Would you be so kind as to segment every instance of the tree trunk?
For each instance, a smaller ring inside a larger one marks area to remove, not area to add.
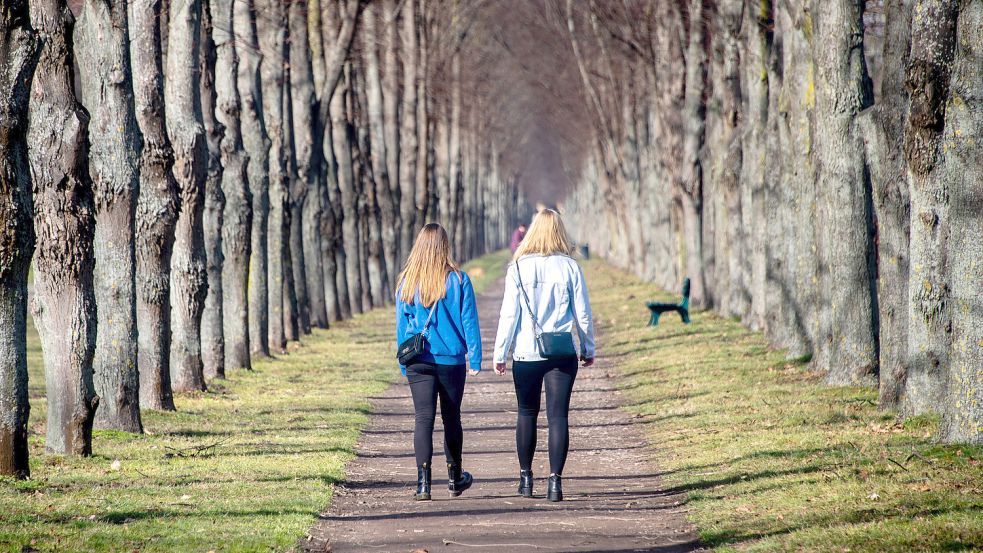
[[[0,236],[0,474],[26,478],[30,475],[28,436],[29,410],[26,341],[27,315],[27,277],[34,245],[31,182],[26,133],[31,84],[41,44],[30,23],[27,0],[9,0],[0,12],[0,119],[5,127],[0,136],[0,219],[5,223]]]
[[[379,229],[381,245],[381,257],[378,262],[379,282],[372,285],[373,306],[385,305],[388,297],[386,291],[389,285],[396,277],[390,273],[398,263],[397,256],[397,232],[398,225],[390,180],[385,124],[384,105],[376,44],[377,28],[377,13],[374,3],[368,3],[362,14],[362,50],[364,62],[364,72],[360,73],[361,78],[357,83],[364,86],[366,99],[364,106],[367,117],[369,142],[370,146],[363,151],[371,166],[372,179],[370,185],[374,185],[374,195],[379,211],[379,224],[371,227]],[[375,263],[374,256],[370,256],[369,262]]]
[[[165,84],[165,103],[167,130],[175,152],[174,174],[179,186],[182,207],[177,222],[171,274],[172,330],[171,357],[171,374],[173,390],[183,392],[205,390],[201,341],[201,325],[207,284],[203,220],[204,198],[208,152],[204,130],[199,82],[200,76],[199,53],[201,33],[201,0],[189,0],[171,6]]]
[[[883,409],[896,406],[907,377],[908,335],[909,206],[908,175],[903,152],[904,120],[909,100],[904,85],[911,39],[911,17],[914,0],[890,0],[885,3],[886,31],[883,59],[882,93],[877,103],[860,117],[866,146],[877,226],[877,301],[879,309],[879,404]]]
[[[302,300],[298,292],[298,302],[307,306],[307,333],[311,325],[321,328],[328,328],[322,265],[320,221],[322,217],[321,196],[322,182],[318,175],[320,160],[315,147],[314,116],[315,98],[311,49],[308,30],[308,18],[311,7],[306,0],[295,0],[290,6],[291,41],[290,45],[291,89],[294,143],[297,171],[294,188],[298,196],[303,192],[303,199],[291,198],[300,206],[295,206],[294,215],[296,232],[292,232],[292,240],[299,240],[303,253],[303,273],[294,272],[296,280],[304,286],[306,300]]]
[[[363,288],[360,270],[359,239],[359,225],[352,159],[351,140],[346,107],[346,97],[349,93],[349,79],[346,74],[345,81],[339,85],[331,99],[330,107],[332,140],[335,157],[337,161],[337,177],[340,199],[343,211],[342,230],[343,248],[339,262],[344,268],[351,313],[363,313]]]
[[[403,6],[402,18],[403,26],[400,34],[402,47],[403,75],[403,89],[401,119],[401,131],[399,137],[399,158],[400,216],[401,223],[400,236],[401,257],[398,268],[403,266],[412,248],[416,228],[423,221],[417,221],[415,205],[417,180],[416,176],[418,159],[417,126],[417,59],[418,55],[417,46],[416,0],[407,0]],[[399,284],[394,281],[392,286]]]
[[[449,224],[448,228],[453,256],[460,259],[462,254],[462,201],[461,194],[463,184],[461,170],[462,153],[461,142],[462,126],[461,117],[461,78],[460,55],[456,51],[451,60],[451,107],[448,152],[449,159],[448,180],[448,190],[449,194],[447,220]]]
[[[222,267],[224,263],[222,240],[223,219],[226,199],[222,188],[221,144],[225,129],[216,117],[216,47],[213,37],[214,27],[209,0],[204,0],[201,7],[200,94],[207,149],[205,192],[203,223],[206,266],[207,290],[201,326],[202,358],[205,378],[225,378],[225,344],[223,324],[223,296]]]
[[[962,4],[956,28],[956,43],[943,141],[946,146],[944,156],[937,171],[951,183],[949,200],[952,231],[949,238],[947,256],[950,267],[951,304],[953,312],[952,345],[940,435],[944,441],[983,444],[983,303],[981,288],[983,281],[983,159],[980,146],[983,141],[983,33],[983,0],[971,0]]]
[[[374,176],[371,155],[371,141],[372,127],[366,116],[367,98],[364,75],[357,71],[359,67],[353,66],[351,122],[354,126],[355,136],[353,154],[356,184],[360,191],[360,221],[362,225],[362,264],[363,283],[368,283],[367,287],[363,286],[363,304],[369,308],[378,307],[385,304],[387,293],[384,235],[382,224],[380,193],[388,194],[388,188]]]
[[[706,75],[707,55],[704,43],[705,31],[705,0],[691,0],[689,7],[690,18],[689,41],[686,54],[686,73],[683,123],[684,127],[682,179],[680,183],[683,210],[684,238],[686,253],[686,275],[691,279],[691,307],[696,310],[709,308],[703,264],[703,170],[701,156],[706,126],[705,115],[704,90]]]
[[[292,93],[290,85],[291,71],[289,64],[289,56],[284,58],[283,116],[284,158],[286,162],[286,204],[284,212],[285,228],[283,255],[284,283],[283,293],[284,317],[284,334],[287,341],[298,341],[302,330],[306,333],[310,333],[309,312],[307,308],[307,300],[302,237],[300,227],[303,203],[303,199],[307,194],[307,190],[298,184],[293,128]],[[288,28],[285,46],[291,45],[290,33]],[[284,16],[287,25],[289,14],[285,7]],[[302,293],[303,303],[297,300]],[[285,50],[285,57],[289,55],[289,50]],[[298,275],[298,281],[293,275]]]
[[[137,353],[134,223],[138,195],[141,140],[135,112],[130,64],[127,4],[125,0],[86,0],[75,36],[75,48],[80,77],[82,102],[90,114],[89,137],[89,164],[95,193],[96,223],[94,239],[96,264],[94,272],[97,312],[97,338],[94,362],[94,380],[96,392],[100,397],[95,423],[95,427],[142,433],[139,406],[139,377]]]
[[[135,251],[136,263],[138,348],[140,407],[145,409],[174,410],[170,373],[171,317],[170,290],[170,276],[175,227],[179,209],[178,189],[173,173],[173,152],[165,127],[161,35],[162,7],[161,0],[131,0],[129,5],[132,36],[130,47],[136,116],[144,141],[140,164],[140,188],[136,214]]]
[[[871,227],[872,223],[871,200],[862,144],[856,123],[858,113],[872,104],[872,92],[864,58],[862,8],[855,0],[814,1],[812,25],[817,39],[813,41],[813,55],[816,65],[815,147],[817,168],[818,240],[818,260],[820,264],[820,333],[817,345],[818,368],[826,373],[827,382],[837,385],[872,385],[878,368],[876,305],[873,276]]]
[[[244,151],[241,120],[244,112],[237,86],[237,75],[239,71],[239,46],[233,33],[234,5],[242,0],[209,0],[214,23],[213,35],[216,51],[216,117],[225,129],[220,146],[223,170],[221,186],[225,199],[222,232],[222,290],[223,334],[225,346],[225,371],[242,368],[251,369],[249,333],[248,283],[252,213],[247,167],[247,158]]]
[[[32,172],[34,176],[34,226],[37,243],[35,258],[34,320],[39,332],[44,354],[48,414],[46,448],[49,452],[78,455],[91,455],[92,428],[97,402],[93,381],[92,363],[95,347],[95,302],[92,275],[94,264],[93,250],[94,214],[92,183],[88,174],[87,135],[88,116],[77,102],[74,85],[74,62],[71,48],[74,19],[64,0],[44,0],[31,3],[31,20],[44,43],[32,87],[44,94],[35,94],[31,101],[28,134]]]
[[[955,46],[958,2],[950,0],[921,0],[916,5],[912,25],[912,43],[905,84],[911,98],[905,128],[904,150],[910,177],[910,258],[908,318],[908,372],[898,407],[903,415],[911,416],[929,412],[938,412],[944,398],[946,372],[950,361],[952,323],[950,269],[946,255],[951,230],[949,176],[944,167],[940,167],[940,157]]]
[[[382,23],[384,27],[382,88],[383,102],[383,127],[384,131],[388,182],[393,214],[392,243],[391,259],[387,258],[387,271],[390,287],[394,287],[396,278],[404,258],[409,253],[401,248],[401,207],[402,203],[401,192],[400,155],[401,157],[399,114],[399,66],[397,60],[397,25],[396,0],[384,0],[382,4]]]
[[[259,71],[260,57],[253,0],[233,0],[234,19],[233,24],[237,45],[241,43],[242,48],[237,50],[241,57],[237,79],[237,85],[242,107],[241,116],[243,145],[248,158],[247,173],[251,198],[252,221],[250,236],[250,252],[247,284],[249,311],[249,344],[253,355],[267,358],[270,354],[268,339],[269,319],[268,292],[268,258],[267,239],[269,211],[269,157],[270,143],[263,114],[261,83]]]
[[[416,117],[417,139],[416,172],[415,187],[416,191],[415,200],[415,219],[416,227],[421,227],[427,223],[429,200],[431,196],[430,177],[430,126],[427,89],[429,70],[428,45],[426,30],[426,0],[419,0],[418,12],[421,21],[417,51],[419,56],[418,63],[416,84],[417,90],[417,106]],[[412,85],[407,81],[407,87]]]
[[[287,163],[284,130],[284,98],[287,20],[283,3],[276,0],[258,0],[256,4],[256,11],[263,16],[256,19],[261,57],[260,68],[264,119],[270,140],[269,161],[269,218],[265,236],[268,251],[267,262],[268,287],[267,294],[269,323],[267,339],[271,350],[280,353],[285,352],[286,340],[283,298],[285,282],[285,250],[288,244],[287,195]]]
[[[329,318],[336,320],[351,316],[346,265],[347,259],[341,234],[343,215],[341,196],[338,181],[338,168],[333,143],[332,116],[332,99],[341,76],[345,60],[353,39],[360,6],[360,0],[347,0],[344,4],[317,0],[320,27],[317,33],[311,32],[314,60],[316,90],[318,98],[318,116],[323,162],[320,179],[324,186],[321,191],[322,207],[321,227],[325,233],[321,235],[323,258],[323,272],[325,295]],[[317,50],[320,46],[322,56],[317,56]]]

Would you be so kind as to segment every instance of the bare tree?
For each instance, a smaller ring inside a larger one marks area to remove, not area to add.
[[[980,292],[980,284],[983,280],[983,220],[980,208],[983,204],[983,159],[980,154],[980,144],[983,139],[983,81],[980,74],[983,67],[983,43],[980,39],[980,29],[983,24],[983,1],[961,3],[955,34],[956,51],[953,60],[949,88],[949,107],[946,111],[943,135],[944,157],[935,171],[949,181],[951,227],[947,255],[950,266],[950,282],[953,314],[952,345],[940,434],[945,441],[952,442],[983,444],[983,377],[979,365],[983,357],[983,297]]]
[[[237,83],[242,105],[241,118],[244,150],[248,156],[247,172],[252,200],[252,213],[248,277],[249,329],[249,342],[252,354],[265,357],[270,355],[268,338],[269,318],[268,295],[269,291],[267,238],[269,210],[269,157],[270,143],[263,112],[263,98],[259,68],[261,58],[258,43],[254,0],[233,0],[234,12],[233,27],[236,31],[236,37],[240,61]]]
[[[175,410],[170,377],[171,314],[170,293],[170,274],[175,228],[180,200],[176,181],[172,172],[174,155],[166,130],[165,121],[161,36],[162,8],[161,0],[129,0],[129,18],[132,34],[130,46],[136,115],[144,141],[140,164],[140,189],[137,203],[135,241],[137,296],[138,358],[140,380],[140,406],[145,409]]]
[[[368,157],[371,167],[371,184],[374,189],[368,192],[379,208],[379,221],[369,220],[374,232],[378,228],[382,258],[372,255],[368,261],[373,267],[370,274],[373,305],[385,305],[387,295],[386,288],[395,277],[389,273],[396,264],[396,230],[398,226],[391,188],[387,157],[383,99],[376,40],[378,13],[371,1],[362,12],[362,49],[364,69],[356,83],[365,89],[365,109],[368,131],[369,147],[363,149],[363,153]]]
[[[74,19],[64,0],[46,0],[31,3],[31,18],[44,43],[32,86],[45,94],[34,94],[31,104],[28,135],[34,191],[34,226],[37,242],[35,257],[34,319],[38,328],[44,354],[48,412],[46,447],[47,451],[79,455],[92,454],[92,427],[98,399],[95,394],[92,367],[96,334],[95,299],[92,276],[94,266],[93,239],[95,225],[92,183],[89,176],[87,127],[88,116],[76,100],[72,43]]]
[[[291,248],[295,249],[299,246],[303,251],[302,263],[294,262],[296,280],[303,285],[305,300],[301,299],[300,289],[298,286],[298,303],[306,304],[308,311],[307,324],[323,328],[328,328],[328,317],[325,302],[325,296],[320,225],[322,217],[322,187],[324,183],[318,173],[321,167],[320,148],[315,146],[315,111],[316,105],[311,42],[308,28],[310,16],[320,17],[320,5],[310,5],[306,0],[298,0],[291,3],[289,16],[291,36],[290,51],[293,133],[297,166],[297,177],[293,183],[294,193],[291,200],[296,204],[293,208],[292,221],[297,230],[291,230]],[[320,28],[313,34],[320,43]],[[304,271],[298,274],[302,264]]]
[[[361,276],[361,257],[359,247],[359,221],[352,160],[351,139],[347,113],[346,99],[349,94],[349,79],[347,75],[335,90],[331,98],[331,127],[334,156],[337,161],[337,179],[339,190],[339,197],[343,212],[342,227],[344,265],[350,308],[353,313],[363,313],[363,284]]]
[[[286,212],[288,199],[287,182],[287,150],[284,133],[284,90],[286,73],[284,63],[287,58],[287,18],[284,4],[276,0],[258,0],[256,4],[259,45],[262,56],[260,67],[263,114],[270,143],[268,172],[269,178],[269,220],[266,228],[268,289],[267,296],[269,323],[267,339],[270,349],[277,352],[285,352],[286,342],[284,308],[285,262],[289,231]]]
[[[28,422],[29,412],[26,342],[27,308],[27,276],[34,245],[31,184],[26,135],[30,90],[41,44],[30,22],[27,0],[10,0],[0,12],[0,122],[5,130],[0,136],[0,218],[6,222],[0,236],[0,474],[24,478],[29,476]]]
[[[96,427],[136,432],[142,431],[139,407],[139,377],[137,351],[134,224],[139,188],[139,167],[142,144],[135,111],[129,48],[130,42],[126,0],[85,0],[75,35],[75,49],[80,78],[82,103],[90,114],[89,135],[89,165],[95,193],[96,225],[94,238],[96,263],[94,273],[98,330],[94,362],[95,388],[100,400],[95,423]]]
[[[189,0],[171,6],[169,23],[165,86],[165,102],[167,130],[175,152],[174,174],[179,186],[182,207],[177,221],[172,261],[171,286],[172,322],[171,365],[172,386],[175,391],[205,390],[201,342],[201,322],[207,288],[206,261],[204,240],[203,215],[208,153],[203,122],[199,83],[200,75],[199,53],[201,42],[201,0]]]
[[[240,65],[239,50],[246,49],[232,32],[236,5],[240,0],[210,0],[214,24],[213,35],[216,51],[216,116],[225,129],[221,142],[222,180],[221,186],[225,199],[222,232],[222,252],[224,261],[222,267],[223,332],[225,347],[225,371],[241,368],[250,369],[249,315],[248,290],[252,204],[247,168],[248,160],[244,150],[241,118],[245,113],[237,86],[237,77]]]
[[[408,0],[402,7],[402,28],[400,32],[403,75],[403,87],[400,122],[399,151],[397,158],[399,163],[400,215],[401,226],[400,232],[401,267],[412,248],[416,228],[419,224],[415,207],[416,195],[418,153],[417,132],[418,119],[417,72],[418,61],[416,0]]]
[[[214,27],[210,1],[203,0],[201,10],[200,80],[199,85],[201,106],[207,147],[203,223],[206,264],[207,292],[202,318],[201,335],[203,370],[206,378],[225,378],[224,300],[222,269],[224,262],[222,241],[224,212],[226,200],[223,190],[223,167],[221,161],[221,145],[225,129],[216,117],[217,97],[216,89],[217,59],[216,45],[213,39]]]

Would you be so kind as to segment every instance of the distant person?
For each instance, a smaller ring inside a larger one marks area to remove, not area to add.
[[[522,241],[526,233],[526,224],[519,224],[517,228],[513,231],[510,244],[510,248],[513,254],[514,254],[517,249]]]
[[[545,209],[535,217],[528,233],[515,252],[507,273],[506,284],[494,352],[495,372],[504,376],[508,357],[513,358],[512,373],[518,405],[516,440],[520,472],[518,492],[525,497],[533,497],[532,461],[535,453],[538,415],[540,411],[540,397],[545,382],[549,431],[548,444],[550,472],[546,499],[553,502],[562,500],[561,478],[569,447],[568,413],[572,390],[578,370],[578,356],[584,367],[593,365],[595,353],[594,332],[591,309],[582,269],[570,255],[571,246],[559,214],[555,210]],[[579,350],[574,346],[573,333],[579,337]]]
[[[433,434],[437,403],[439,399],[444,433],[444,450],[448,471],[448,489],[452,497],[458,496],[473,484],[473,476],[462,469],[463,431],[461,421],[461,408],[466,378],[466,360],[470,363],[470,375],[476,375],[481,370],[482,346],[474,291],[470,279],[451,258],[447,232],[438,224],[432,223],[422,227],[404,268],[398,278],[396,316],[398,354],[401,370],[408,380],[415,410],[414,446],[418,475],[415,500],[431,500],[431,464],[433,453]]]

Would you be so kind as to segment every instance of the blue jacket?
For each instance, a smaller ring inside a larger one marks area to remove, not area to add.
[[[467,274],[463,271],[449,273],[446,282],[446,296],[438,301],[432,319],[425,335],[427,345],[424,354],[418,357],[419,361],[437,364],[451,365],[464,364],[467,360],[472,370],[481,371],[482,348],[475,296],[472,284]],[[418,291],[413,303],[407,304],[397,296],[396,307],[397,330],[396,337],[397,346],[413,335],[421,332],[430,310],[420,304]],[[401,370],[405,375],[405,366],[400,365]]]

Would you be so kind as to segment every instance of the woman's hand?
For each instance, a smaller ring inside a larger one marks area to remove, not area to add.
[[[584,367],[588,367],[592,366],[594,362],[594,358],[587,358],[582,356],[581,358],[582,364]]]
[[[506,374],[506,363],[496,363],[494,369],[496,373],[497,374],[501,376]]]
[[[472,369],[470,369],[469,368],[468,373],[470,376],[474,376],[478,375],[480,371]]]

